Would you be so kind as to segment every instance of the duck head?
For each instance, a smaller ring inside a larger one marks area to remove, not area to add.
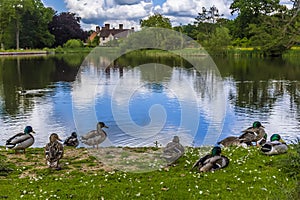
[[[213,148],[212,151],[212,156],[217,156],[221,154],[221,148],[217,146]]]
[[[77,138],[77,133],[76,132],[72,132],[71,136],[75,138]]]
[[[284,143],[284,141],[282,140],[280,135],[278,134],[273,134],[270,138],[271,141],[278,141]]]
[[[58,141],[62,141],[56,133],[52,133],[49,138],[51,143],[52,143],[58,140]]]
[[[178,136],[174,136],[173,138],[173,142],[178,143],[179,143],[179,137]]]
[[[24,130],[24,133],[27,134],[32,133],[36,133],[32,130],[34,129],[30,126],[26,126]]]
[[[101,128],[105,127],[103,128],[108,128],[110,127],[106,126],[104,122],[98,122],[98,124]]]
[[[261,122],[257,121],[255,121],[252,126],[254,128],[260,128],[260,127],[264,128],[266,127],[262,126]]]

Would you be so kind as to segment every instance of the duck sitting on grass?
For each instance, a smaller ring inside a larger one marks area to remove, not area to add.
[[[262,153],[268,155],[275,155],[285,153],[287,152],[288,148],[287,144],[282,140],[280,135],[278,134],[273,134],[270,139],[270,142],[265,143],[261,148]]]
[[[162,157],[163,158],[170,164],[174,163],[175,162],[184,154],[184,147],[180,144],[178,136],[174,136],[174,137],[172,141],[173,142],[169,142],[164,149]]]
[[[249,146],[252,146],[252,142],[255,142],[257,147],[258,146],[259,146],[260,141],[262,141],[262,140],[266,134],[265,130],[263,129],[266,127],[262,126],[261,122],[257,121],[255,121],[252,126],[243,131],[243,134],[238,138],[242,141],[241,142],[245,143]]]
[[[209,154],[199,159],[193,166],[193,168],[197,167],[200,172],[214,171],[215,170],[221,169],[227,167],[229,163],[229,159],[221,154],[221,148],[217,146],[213,148],[211,154]]]
[[[50,140],[50,142],[46,145],[45,150],[45,156],[47,165],[51,168],[57,169],[57,170],[61,169],[59,165],[59,161],[63,156],[63,151],[64,153],[63,145],[58,141],[62,141],[56,133],[52,133],[49,138]]]
[[[15,135],[6,141],[6,146],[8,149],[12,149],[15,150],[15,153],[20,150],[24,152],[22,153],[25,153],[25,149],[31,146],[34,142],[34,137],[29,133],[36,133],[32,130],[34,129],[30,126],[26,126],[23,133],[19,133]]]
[[[67,146],[77,147],[79,144],[78,137],[77,139],[77,134],[76,132],[72,132],[71,136],[70,136],[64,141],[64,145]]]

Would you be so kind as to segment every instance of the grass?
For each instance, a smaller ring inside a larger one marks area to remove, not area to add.
[[[162,150],[157,148],[109,148],[110,152],[105,148],[101,148],[100,154],[96,155],[97,150],[78,149],[66,148],[64,157],[61,162],[62,170],[58,171],[48,169],[45,164],[42,148],[31,148],[27,150],[26,155],[16,155],[11,151],[7,151],[1,146],[0,151],[0,199],[126,199],[292,199],[299,199],[299,168],[292,168],[297,173],[291,173],[281,164],[285,162],[290,163],[292,159],[299,159],[299,142],[298,145],[289,145],[289,153],[275,156],[263,156],[255,146],[247,149],[234,147],[223,149],[223,154],[230,158],[230,163],[228,167],[218,171],[206,173],[200,173],[195,170],[191,170],[193,164],[197,159],[210,151],[211,147],[193,148],[187,148],[184,156],[177,161],[176,166],[161,166],[147,172],[141,173],[134,170],[127,172],[118,167],[123,161],[120,149],[125,157],[128,158],[128,152],[133,152],[133,155],[144,154],[149,151],[156,153]],[[107,163],[103,154],[109,153],[112,158],[114,149],[120,159]],[[130,168],[142,164],[132,162]],[[134,161],[138,158],[130,156]],[[147,162],[147,158],[143,158],[145,163]]]

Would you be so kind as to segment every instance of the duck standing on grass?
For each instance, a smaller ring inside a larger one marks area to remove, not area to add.
[[[62,141],[56,133],[52,133],[49,138],[50,140],[50,142],[46,145],[45,150],[45,156],[47,164],[50,168],[53,168],[58,170],[61,169],[59,165],[59,161],[63,156],[63,151],[64,153],[63,145],[58,141]]]
[[[193,166],[192,168],[193,168],[197,167],[200,172],[214,171],[215,170],[221,169],[227,167],[229,163],[229,159],[221,154],[221,148],[217,146],[212,149],[212,153],[200,158]]]
[[[18,150],[24,151],[22,152],[25,153],[25,149],[31,146],[34,142],[34,137],[29,133],[35,133],[32,128],[31,126],[26,126],[24,130],[24,133],[19,133],[15,135],[6,141],[6,147],[9,149],[14,149],[16,154]]]
[[[97,146],[98,149],[98,145],[104,141],[106,139],[107,135],[105,131],[101,128],[109,128],[103,123],[105,122],[98,122],[97,125],[97,130],[93,130],[82,136],[81,135],[81,139],[82,143],[83,143],[90,146]]]
[[[266,134],[265,130],[263,129],[265,128],[259,121],[255,121],[252,126],[243,131],[243,134],[240,136],[239,137],[240,140],[245,143],[249,146],[252,146],[252,142],[255,142],[257,147],[258,145],[259,147],[259,141],[261,141],[264,137]]]
[[[79,143],[76,132],[72,132],[71,136],[67,138],[64,142],[64,145],[67,146],[77,147],[79,144]]]
[[[178,136],[174,136],[173,140],[167,144],[167,145],[164,149],[163,153],[162,158],[166,159],[166,161],[170,164],[174,163],[177,160],[184,154],[184,148],[179,142],[179,138]]]
[[[270,139],[270,142],[265,143],[261,148],[262,153],[268,155],[275,155],[285,153],[287,152],[288,148],[287,144],[282,140],[280,135],[278,134],[273,134]]]

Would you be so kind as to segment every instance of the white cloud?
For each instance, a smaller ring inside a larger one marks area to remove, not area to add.
[[[183,24],[193,23],[198,15],[198,13],[202,11],[202,7],[208,9],[214,5],[219,10],[219,14],[223,14],[225,18],[232,18],[230,7],[232,0],[161,0],[159,5],[158,1],[148,0],[64,0],[68,11],[78,14],[80,16],[85,29],[95,29],[95,24],[102,26],[106,23],[110,23],[113,27],[117,27],[119,23],[123,23],[125,28],[129,28],[134,27],[135,29],[139,29],[139,23],[140,19],[144,19],[157,12],[169,18],[173,26],[177,26]],[[288,5],[289,9],[292,6],[289,0],[282,0],[281,4]],[[93,24],[94,28],[92,28],[86,24]],[[156,1],[156,4],[152,3]]]

